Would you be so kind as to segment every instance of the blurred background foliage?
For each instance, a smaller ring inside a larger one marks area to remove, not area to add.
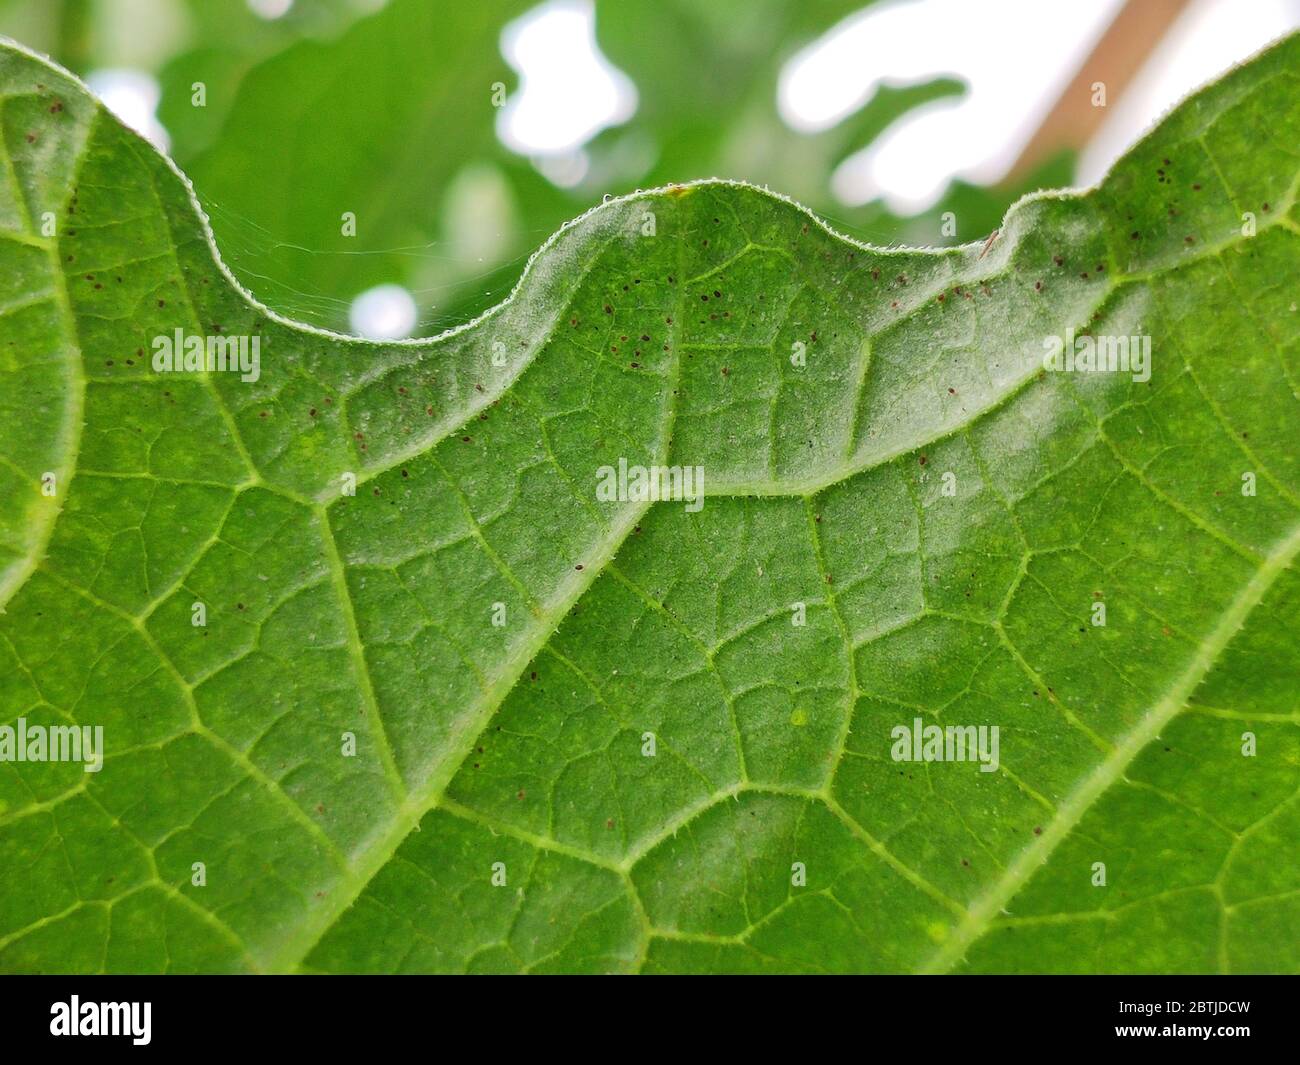
[[[967,91],[961,79],[941,76],[901,86],[883,85],[851,113],[820,133],[795,132],[776,107],[779,75],[790,58],[864,5],[862,0],[599,0],[594,28],[600,52],[636,86],[636,108],[629,119],[597,132],[583,147],[582,172],[557,181],[545,165],[509,149],[498,135],[499,104],[518,90],[520,78],[502,52],[502,28],[537,5],[528,0],[0,0],[0,31],[54,58],[80,75],[124,69],[150,74],[157,84],[156,116],[175,162],[192,178],[230,268],[257,297],[284,314],[346,332],[353,298],[376,285],[398,284],[413,294],[417,316],[409,331],[425,333],[466,320],[501,299],[512,287],[528,254],[561,224],[611,194],[703,177],[741,178],[793,196],[851,234],[877,244],[942,244],[979,240],[997,226],[1007,206],[1028,189],[1070,183],[1073,158],[1062,152],[1010,185],[982,187],[955,180],[937,203],[910,217],[895,215],[879,200],[848,207],[831,193],[835,167],[912,109]],[[341,216],[350,210],[357,218],[355,236],[342,234]],[[940,219],[951,210],[960,223],[946,235]],[[197,83],[203,84],[203,106],[194,105]]]

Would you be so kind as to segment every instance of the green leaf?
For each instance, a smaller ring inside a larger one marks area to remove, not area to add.
[[[511,298],[476,323],[430,340],[384,346],[333,336],[275,317],[225,273],[184,179],[65,74],[10,44],[0,48],[0,719],[7,728],[103,727],[102,771],[71,761],[0,761],[0,968],[6,971],[271,970],[328,971],[1296,971],[1299,720],[1294,701],[1300,597],[1297,255],[1300,37],[1291,37],[1179,107],[1093,191],[1032,196],[1012,209],[994,242],[941,251],[875,250],[841,238],[792,202],[739,183],[674,186],[605,203],[540,248]],[[1046,337],[1151,337],[1150,374],[1045,371]],[[154,371],[154,355],[178,328],[186,337],[259,338],[259,373]],[[897,734],[927,724],[999,727],[998,760],[896,761]],[[698,500],[603,502],[600,467],[703,467]]]

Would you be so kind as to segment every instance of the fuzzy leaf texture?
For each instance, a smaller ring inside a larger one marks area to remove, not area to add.
[[[468,327],[428,340],[382,345],[325,334],[274,316],[226,274],[184,179],[64,73],[10,44],[0,54],[0,724],[102,726],[102,771],[67,761],[0,762],[0,969],[7,971],[938,971],[1295,971],[1300,965],[1300,723],[1295,700],[1300,620],[1300,377],[1299,38],[1290,37],[1184,103],[1089,192],[1035,195],[1014,207],[994,242],[941,251],[871,249],[837,235],[793,202],[724,181],[672,187],[608,202],[562,229],[536,253],[511,299]],[[1150,377],[1043,369],[1047,336],[1151,337]],[[154,372],[154,342],[184,335],[260,338],[260,374]],[[893,730],[922,725],[999,726],[998,762],[895,760]],[[704,504],[598,497],[598,467],[703,467]]]

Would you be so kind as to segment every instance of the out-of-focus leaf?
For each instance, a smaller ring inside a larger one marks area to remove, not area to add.
[[[496,152],[492,84],[512,80],[497,43],[502,25],[528,6],[520,0],[491,0],[470,4],[397,0],[330,43],[302,41],[250,70],[241,80],[218,142],[188,165],[203,202],[212,204],[215,230],[244,224],[261,235],[251,241],[236,233],[232,258],[260,296],[279,304],[301,293],[332,295],[338,302],[378,282],[407,279],[414,254],[439,235],[443,199],[452,180],[467,161]],[[344,214],[354,215],[356,236],[344,235]]]
[[[329,42],[376,5],[357,0],[311,0],[295,3],[283,17],[272,19],[256,17],[245,0],[188,0],[190,45],[167,61],[158,73],[162,96],[157,115],[171,135],[171,156],[185,165],[210,145],[224,125],[242,80],[251,70],[306,38]],[[206,100],[200,108],[192,103],[195,82],[202,83]]]

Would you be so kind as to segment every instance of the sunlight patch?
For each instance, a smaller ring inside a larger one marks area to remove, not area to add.
[[[919,0],[878,5],[842,23],[786,64],[778,87],[778,107],[789,126],[808,132],[830,128],[865,104],[880,86],[921,84],[942,76],[957,76],[969,85],[964,99],[933,104],[904,115],[870,146],[847,159],[835,173],[831,188],[844,203],[861,204],[880,197],[896,213],[913,213],[933,205],[955,178],[988,185],[1004,176],[1065,83],[1113,16],[1117,0],[1088,5],[1043,4],[1037,0],[1005,0],[994,19],[984,6],[957,0]]]
[[[372,288],[358,295],[353,301],[349,311],[349,320],[352,331],[362,337],[375,340],[392,340],[404,338],[410,335],[416,323],[418,314],[415,302],[410,292],[400,285],[388,284]]]
[[[283,17],[292,9],[294,0],[247,0],[247,6],[258,17],[268,20],[274,20]]]
[[[506,103],[498,119],[497,132],[504,143],[519,154],[532,156],[571,155],[602,129],[627,121],[637,109],[637,92],[631,80],[609,62],[598,49],[595,37],[595,9],[590,0],[551,0],[504,27],[501,40],[502,53],[520,77],[520,87]]]

